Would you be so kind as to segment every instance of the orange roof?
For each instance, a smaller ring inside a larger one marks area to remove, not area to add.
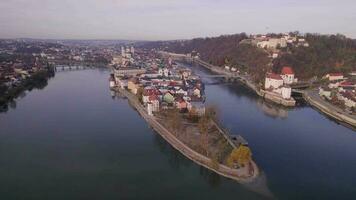
[[[282,69],[282,74],[286,75],[290,75],[294,74],[292,67],[288,66],[284,66]]]
[[[269,74],[267,74],[267,78],[279,80],[282,80],[281,76],[279,74],[271,73]]]

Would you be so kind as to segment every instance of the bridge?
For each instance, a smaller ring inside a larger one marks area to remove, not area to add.
[[[74,71],[83,70],[95,68],[93,67],[79,65],[75,66],[67,65],[57,65],[54,67],[55,71]]]

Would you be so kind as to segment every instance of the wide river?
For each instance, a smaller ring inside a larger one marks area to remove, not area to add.
[[[178,199],[243,199],[250,200],[267,198],[235,182],[217,175],[198,166],[180,154],[151,129],[124,98],[112,98],[108,85],[109,70],[84,70],[82,71],[59,72],[49,81],[48,86],[41,90],[33,90],[17,100],[7,112],[0,114],[0,199],[6,200],[31,199],[69,200],[74,199]],[[217,106],[222,124],[234,134],[241,134],[249,143],[255,160],[266,176],[268,188],[277,199],[356,199],[356,132],[340,125],[307,106],[301,106],[294,109],[287,110],[264,103],[246,88],[240,85],[206,85],[207,103]],[[199,73],[206,74],[203,70],[199,69]]]

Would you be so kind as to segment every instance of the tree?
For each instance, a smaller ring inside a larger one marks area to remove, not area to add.
[[[137,90],[137,91],[136,95],[140,102],[142,103],[143,102],[142,98],[143,98],[142,94],[143,96],[143,88],[141,87],[140,86]]]
[[[231,153],[227,160],[227,163],[229,167],[234,167],[236,164],[239,165],[243,166],[247,164],[251,161],[252,155],[250,148],[246,146],[242,145],[237,148],[234,149]]]
[[[168,123],[169,125],[172,129],[175,134],[178,134],[182,127],[182,120],[180,115],[179,110],[175,110],[177,109],[170,111],[168,114]]]
[[[198,128],[201,135],[201,143],[204,149],[207,156],[208,156],[208,132],[209,124],[210,120],[205,116],[204,116],[200,118],[198,122]]]

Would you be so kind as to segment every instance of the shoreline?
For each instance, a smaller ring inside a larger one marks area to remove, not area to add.
[[[273,93],[260,89],[258,89],[254,83],[249,80],[247,76],[240,75],[235,72],[228,72],[216,66],[210,64],[198,58],[199,59],[189,57],[183,54],[178,54],[167,52],[160,52],[160,54],[170,56],[175,59],[183,59],[183,60],[197,64],[209,70],[214,73],[222,75],[226,75],[229,79],[230,78],[236,79],[246,85],[249,89],[253,90],[255,94],[264,99],[274,103],[280,105],[287,107],[295,107],[296,102],[293,98],[288,100],[289,99],[284,99],[281,97]]]
[[[4,94],[0,96],[0,112],[6,111],[8,108],[8,104],[13,101],[15,101],[18,96],[23,92],[28,91],[26,90],[31,90],[34,88],[41,88],[46,86],[50,78],[55,76],[55,69],[51,68],[46,68],[48,69],[42,69],[36,72],[30,77],[21,81],[18,85],[14,86],[15,87],[8,88]]]
[[[195,151],[182,142],[153,117],[148,115],[148,114],[144,108],[136,98],[136,97],[124,89],[116,88],[115,91],[117,91],[125,96],[131,104],[137,111],[155,131],[167,141],[170,145],[181,153],[186,157],[191,160],[197,164],[206,168],[220,175],[225,177],[236,181],[240,183],[251,183],[260,176],[260,172],[258,168],[256,163],[251,159],[251,163],[253,170],[253,176],[247,176],[244,174],[239,174],[238,170],[230,168],[224,165],[219,163],[218,168],[213,168],[211,165],[212,162],[211,159]]]
[[[312,91],[305,91],[307,92],[303,92],[303,97],[308,104],[309,104],[317,110],[319,111],[323,114],[339,122],[344,123],[347,125],[351,126],[352,127],[350,128],[355,130],[356,128],[356,119],[349,116],[345,115],[338,111],[334,108],[329,105],[328,106],[328,102],[322,102],[325,100],[319,100],[315,98],[314,99],[310,93]],[[346,126],[344,126],[349,128],[351,127]]]

